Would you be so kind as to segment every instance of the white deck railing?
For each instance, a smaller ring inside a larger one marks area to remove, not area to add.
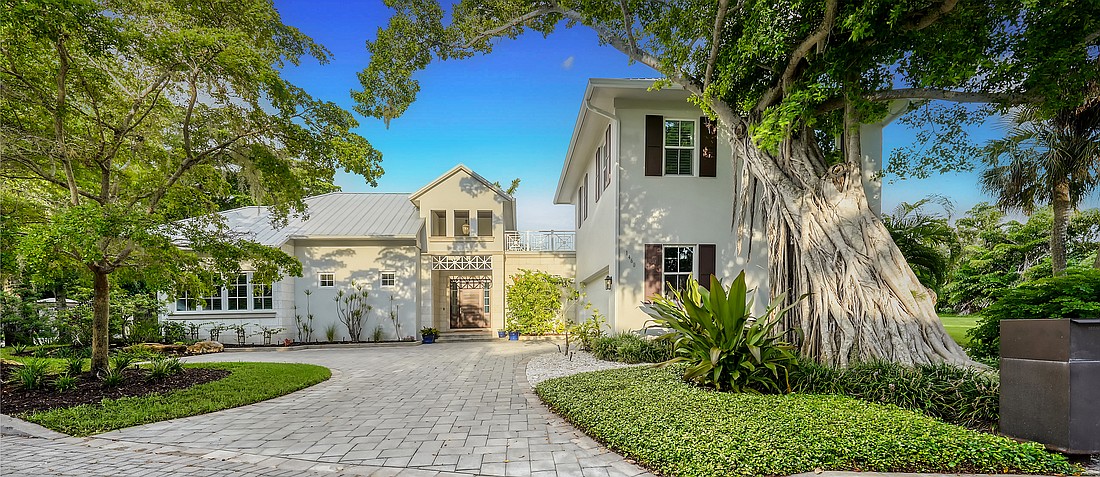
[[[543,231],[505,231],[505,245],[507,251],[550,252],[576,252],[575,231],[565,231],[545,230]]]

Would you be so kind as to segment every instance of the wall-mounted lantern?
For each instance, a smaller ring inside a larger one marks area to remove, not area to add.
[[[609,275],[605,277],[604,282],[605,286],[605,290],[611,290],[613,281],[612,277]]]

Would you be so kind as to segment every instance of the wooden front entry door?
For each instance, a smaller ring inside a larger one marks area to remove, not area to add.
[[[450,292],[450,329],[467,329],[490,328],[489,314],[484,311],[487,306],[484,298],[488,289],[476,288],[472,289],[460,288],[452,282]]]

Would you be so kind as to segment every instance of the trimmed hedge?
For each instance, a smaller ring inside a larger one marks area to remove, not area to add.
[[[596,358],[607,361],[615,361],[633,364],[638,363],[655,363],[667,361],[672,358],[672,345],[670,341],[666,340],[647,339],[629,332],[623,332],[609,336],[601,336],[592,340],[590,350]]]
[[[999,378],[994,374],[973,369],[945,364],[922,365],[912,368],[895,363],[883,362],[856,363],[846,368],[837,368],[820,364],[809,360],[804,360],[791,372],[789,384],[792,391],[807,394],[838,394],[878,403],[891,404],[939,418],[950,423],[983,430],[995,428],[999,420]]]
[[[948,424],[915,412],[840,396],[791,394],[785,395],[761,395],[717,392],[689,385],[681,380],[682,366],[662,368],[636,367],[586,373],[545,381],[536,385],[536,392],[552,409],[601,442],[661,474],[683,476],[742,475],[788,475],[821,469],[842,471],[1069,474],[1081,471],[1060,455],[1048,453],[1039,444],[1022,443]]]

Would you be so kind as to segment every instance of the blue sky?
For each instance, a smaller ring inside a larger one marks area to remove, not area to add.
[[[385,172],[374,189],[365,184],[361,177],[341,173],[336,182],[346,191],[413,192],[456,164],[462,162],[487,178],[506,184],[514,177],[523,179],[517,195],[520,229],[573,229],[572,207],[552,205],[552,197],[588,77],[654,77],[657,73],[645,66],[628,64],[626,57],[609,47],[597,45],[596,36],[585,28],[562,29],[545,39],[536,34],[501,42],[491,55],[433,64],[417,76],[422,86],[417,100],[402,117],[392,121],[388,130],[380,121],[362,117],[359,132],[382,152]],[[333,52],[332,62],[321,66],[312,61],[286,70],[287,78],[320,99],[333,101],[350,110],[353,105],[349,92],[359,87],[356,75],[370,60],[364,44],[388,21],[390,12],[379,1],[300,0],[275,0],[285,23],[296,27]],[[900,201],[914,201],[933,193],[947,196],[955,202],[958,215],[983,199],[973,174],[949,174],[928,179],[887,182],[884,186],[884,210],[891,210]],[[911,141],[912,133],[896,123],[884,131],[884,154]],[[988,136],[997,132],[986,126],[975,137]]]

